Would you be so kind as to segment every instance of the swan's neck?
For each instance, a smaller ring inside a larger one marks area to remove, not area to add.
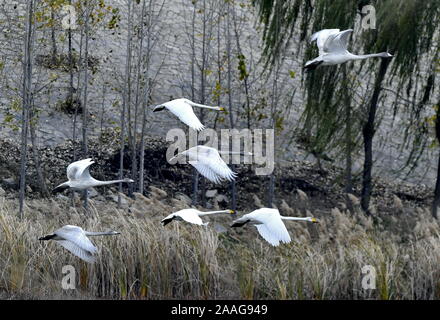
[[[100,236],[111,235],[115,235],[119,233],[113,231],[101,232],[93,232],[85,231],[85,235],[88,236]]]
[[[376,53],[374,54],[358,55],[351,54],[350,56],[352,60],[362,60],[370,58],[379,57],[383,57],[383,54],[381,53]]]
[[[209,109],[216,110],[221,110],[220,107],[209,106],[205,105],[192,102],[191,101],[191,105],[196,107]]]
[[[231,211],[227,210],[219,210],[221,211],[216,211],[202,212],[197,215],[202,216],[215,214],[224,213],[228,213]]]
[[[100,186],[114,184],[125,182],[127,182],[127,180],[125,179],[114,180],[106,181],[102,181],[94,179],[93,182],[90,183],[94,185],[92,186]]]
[[[253,154],[249,152],[249,153],[240,152],[234,151],[219,151],[220,154],[222,154],[236,155],[249,156]]]
[[[281,216],[280,215],[281,219],[285,220],[298,221],[307,221],[310,219],[306,217],[289,217]]]

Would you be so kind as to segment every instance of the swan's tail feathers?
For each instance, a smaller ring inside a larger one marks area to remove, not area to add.
[[[208,226],[209,222],[205,222],[207,223],[203,223],[204,226]]]
[[[53,189],[52,192],[54,194],[62,192],[70,187],[64,184],[62,184],[58,186]]]
[[[303,69],[307,72],[313,71],[314,70],[322,64],[324,62],[321,60],[317,61],[313,61],[313,60],[306,63]]]
[[[54,238],[56,235],[54,234],[50,234],[39,238],[38,240],[42,241],[46,240],[50,240]]]
[[[242,218],[235,220],[231,226],[232,227],[241,227],[252,220],[248,219],[240,219]]]

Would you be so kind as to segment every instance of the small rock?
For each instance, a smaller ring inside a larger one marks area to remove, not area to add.
[[[88,197],[91,198],[97,197],[99,194],[96,190],[95,188],[89,188],[88,191]]]
[[[216,199],[217,202],[223,202],[221,201],[228,202],[228,197],[224,196],[226,195],[218,194],[220,195],[217,195],[215,199]]]
[[[191,205],[192,203],[192,199],[186,195],[182,193],[178,193],[175,197],[176,199],[184,202],[188,205]]]
[[[301,201],[306,202],[308,201],[308,197],[306,193],[298,188],[297,191],[299,197]]]
[[[214,230],[218,233],[225,233],[227,232],[227,228],[226,228],[223,226],[217,223],[215,223],[214,226]]]
[[[64,201],[69,201],[69,197],[65,196],[61,194],[59,194],[55,197],[57,198]]]
[[[6,178],[1,181],[7,186],[10,187],[15,187],[16,185],[15,179],[13,178]]]
[[[110,198],[113,202],[118,203],[118,195],[114,195],[110,196]],[[126,198],[121,196],[121,205],[128,205],[128,202]]]
[[[150,186],[149,188],[151,193],[159,199],[163,199],[167,197],[167,195],[166,191],[163,190],[153,186]]]
[[[0,196],[4,196],[6,193],[4,189],[0,187]]]
[[[400,198],[395,195],[393,195],[393,201],[394,207],[398,210],[403,210],[403,204]]]
[[[206,193],[206,197],[209,198],[213,198],[217,195],[218,191],[219,190],[213,189],[211,190],[207,190]]]

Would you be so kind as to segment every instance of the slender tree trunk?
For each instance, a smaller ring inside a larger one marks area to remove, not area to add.
[[[29,121],[30,134],[32,146],[32,150],[35,166],[37,177],[37,181],[40,189],[40,193],[42,197],[48,197],[49,193],[47,187],[41,164],[41,158],[37,143],[36,123],[37,119],[34,118],[35,114],[35,107],[33,97],[32,95],[30,98]]]
[[[56,66],[58,57],[56,40],[55,27],[55,17],[54,10],[52,6],[54,4],[51,4],[50,14],[51,24],[51,41],[52,49],[51,56],[53,65]]]
[[[192,28],[192,46],[191,69],[191,100],[194,101],[195,97],[195,29],[196,7],[196,2],[193,2]],[[198,196],[199,190],[198,192],[199,175],[198,171],[194,168],[193,171],[193,195],[192,204],[197,206],[198,202]],[[190,130],[192,129],[187,129]]]
[[[72,39],[72,31],[70,27],[67,29],[68,41],[68,49],[69,69],[69,95],[67,101],[68,104],[72,107],[74,102],[73,100],[74,88],[74,84],[73,86],[74,80],[73,56]],[[72,5],[72,1],[70,0],[69,1],[69,5]]]
[[[379,97],[382,89],[381,86],[387,71],[389,64],[389,59],[382,59],[380,63],[379,71],[376,78],[373,95],[369,107],[367,120],[363,127],[364,151],[364,162],[363,175],[361,199],[361,207],[367,215],[371,215],[370,208],[370,201],[372,190],[372,178],[373,156],[373,140],[375,133],[375,121]]]
[[[148,17],[147,28],[148,26],[147,32],[146,63],[144,75],[144,78],[146,82],[142,97],[142,126],[141,133],[139,169],[139,191],[142,195],[144,192],[144,168],[145,146],[146,118],[146,110],[147,106],[150,102],[149,98],[151,90],[151,85],[149,77],[151,50],[151,36],[152,20],[150,14]],[[152,12],[152,0],[150,0],[149,5],[148,12]]]
[[[75,105],[75,110],[73,118],[72,131],[73,152],[72,159],[73,162],[77,160],[77,128],[78,116],[81,92],[80,88],[81,70],[84,66],[82,62],[84,33],[83,32],[83,28],[80,29],[80,34],[79,51],[76,63],[77,69],[77,79],[76,96],[78,101]],[[73,103],[73,59],[72,36],[72,32],[69,27],[69,52],[70,74],[70,86],[69,90],[70,102]],[[70,191],[71,206],[74,206],[74,191]],[[69,4],[71,4],[71,0],[70,0]]]
[[[440,155],[439,153],[438,160],[437,175],[435,189],[434,194],[434,198],[432,206],[432,214],[435,219],[439,218],[438,217],[438,208],[440,204]],[[440,99],[437,105],[436,118],[435,128],[437,141],[440,143]]]
[[[127,47],[128,63],[128,73],[126,73],[125,83],[126,85],[124,92],[127,116],[127,121],[128,147],[128,154],[132,155],[135,148],[135,132],[133,132],[133,128],[132,121],[133,118],[132,113],[132,104],[131,100],[132,96],[132,79],[131,75],[132,71],[132,50],[133,45],[132,38],[132,30],[133,23],[132,21],[134,17],[133,11],[136,8],[132,6],[130,10],[129,8],[129,19],[130,17],[129,26],[129,35],[130,33],[129,46]],[[133,188],[133,184],[128,184],[128,195],[132,198]],[[130,1],[133,6],[137,2]],[[134,169],[132,166],[131,171],[132,175]]]
[[[344,90],[343,94],[344,94],[345,123],[346,127],[345,128],[345,154],[346,158],[345,169],[345,193],[353,193],[352,176],[352,154],[353,150],[352,139],[352,124],[350,96],[349,95],[348,90]],[[344,83],[348,86],[347,71],[346,66],[344,63],[341,68],[342,68],[343,78]]]
[[[121,114],[121,125],[120,156],[120,160],[119,179],[123,179],[124,161],[125,134],[125,114],[127,109],[130,108],[130,87],[129,83],[130,79],[131,61],[131,51],[132,43],[131,45],[132,27],[132,1],[128,1],[128,22],[127,45],[126,55],[127,54],[126,60],[125,81],[123,97],[123,106]],[[119,183],[118,206],[121,209],[122,201],[121,197],[122,189],[122,183]]]
[[[246,103],[247,128],[250,129],[251,125],[251,105],[249,87],[250,89],[249,82],[249,78],[248,74],[245,74],[243,80],[244,87],[245,91]],[[234,29],[236,41],[237,49],[238,53],[244,57],[244,54],[241,47],[239,34],[238,31],[237,20],[235,12],[235,9],[233,9],[234,25]]]
[[[141,137],[140,148],[139,175],[139,193],[143,194],[144,192],[144,167],[145,147],[145,143],[146,121],[146,108],[150,101],[148,97],[149,97],[149,89],[145,90],[145,94],[143,95],[142,102],[143,109],[142,112],[142,124]],[[150,82],[146,85],[150,88]],[[145,73],[148,74],[148,71]]]
[[[203,19],[202,42],[202,63],[200,77],[201,75],[200,82],[200,103],[205,105],[206,77],[206,67],[207,63],[206,44],[207,39],[206,30],[207,21],[206,12],[206,0],[203,0]],[[206,208],[206,179],[202,176],[200,177],[201,187],[201,196],[202,206]],[[202,108],[200,111],[200,118],[202,123],[206,122],[205,121],[205,110]]]
[[[77,78],[77,82],[76,95],[78,98],[78,102],[80,101],[79,98],[81,95],[80,83],[81,77],[81,71],[84,67],[82,56],[83,56],[83,43],[84,33],[82,27],[81,29],[80,36],[80,40],[79,51],[77,61],[77,74],[78,72]],[[73,161],[77,161],[77,152],[76,148],[77,138],[77,127],[79,107],[79,103],[77,103],[75,107],[75,111],[73,119],[73,130],[72,134],[73,146]],[[73,62],[73,57],[72,60]]]
[[[144,26],[145,4],[145,0],[143,0],[142,3],[140,26],[139,34],[140,40],[137,57],[138,61],[137,62],[136,88],[135,99],[134,122],[133,133],[133,138],[134,140],[132,146],[132,178],[135,182],[130,185],[130,194],[132,194],[134,190],[137,185],[138,178],[137,161],[137,140],[136,136],[137,132],[138,117],[138,113],[140,97],[141,87],[140,89],[141,81],[141,71],[143,54]],[[143,108],[146,106],[142,106]]]
[[[23,75],[22,100],[22,115],[21,138],[21,148],[20,171],[19,207],[19,217],[23,217],[24,204],[26,181],[26,170],[27,148],[27,141],[29,121],[29,109],[32,86],[32,36],[33,4],[33,0],[27,0],[26,37],[25,35],[24,52]]]
[[[83,158],[86,158],[88,154],[87,128],[88,112],[87,108],[88,88],[88,62],[89,30],[89,18],[91,13],[91,9],[89,10],[89,4],[87,4],[85,10],[86,17],[85,18],[85,42],[84,63],[85,67],[84,74],[84,85],[83,108],[83,112],[82,135],[82,144]],[[84,190],[83,194],[84,200],[84,208],[87,209],[88,207],[88,190]]]
[[[233,104],[232,93],[232,63],[231,59],[232,51],[232,44],[230,26],[230,16],[231,12],[230,3],[229,1],[227,4],[227,15],[226,13],[227,19],[227,46],[226,50],[227,60],[227,70],[228,68],[227,77],[228,99],[228,107],[230,127],[232,130],[234,127],[234,121],[232,109]],[[237,196],[236,183],[233,179],[230,184],[231,194],[231,209],[235,211],[237,206]],[[234,171],[235,167],[233,164],[230,169]]]

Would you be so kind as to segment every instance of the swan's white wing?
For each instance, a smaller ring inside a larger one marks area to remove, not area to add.
[[[89,169],[90,165],[91,165],[95,162],[90,158],[82,160],[78,161],[77,161],[70,164],[67,168],[67,176],[69,180],[78,180],[85,177],[89,177],[90,176]]]
[[[316,40],[319,51],[320,56],[321,55],[325,53],[324,47],[326,40],[330,37],[328,36],[333,35],[339,33],[340,29],[324,29],[322,30],[317,32],[312,35],[310,41],[312,42]]]
[[[205,146],[195,146],[186,151],[186,153],[189,157],[189,163],[195,167],[198,171],[201,174],[209,180],[215,183],[219,183],[222,180],[227,180],[231,181],[235,179],[236,173],[231,170],[224,161],[217,150],[213,148]]]
[[[196,168],[199,173],[212,182],[216,183],[220,183],[221,181],[220,177],[211,169],[209,165],[206,165],[206,163],[202,163],[201,161],[189,161],[189,165],[190,164]]]
[[[179,99],[163,104],[167,109],[175,115],[184,123],[194,130],[199,131],[203,130],[205,127],[200,121],[195,114],[191,105],[185,102],[184,100]]]
[[[93,254],[97,252],[97,249],[84,233],[84,232],[81,228],[74,226],[64,226],[64,227],[54,232],[57,236],[74,244],[80,248]]]
[[[232,171],[220,156],[218,154],[218,157],[212,157],[208,158],[210,159],[211,166],[210,166],[215,173],[223,179],[226,180],[230,181],[234,180],[237,175],[236,173]]]
[[[290,236],[279,214],[278,210],[266,208],[262,208],[257,210],[250,214],[255,220],[261,223],[261,224],[256,225],[257,229],[262,237],[271,244],[275,246],[279,245],[279,242],[289,243],[291,240]]]
[[[260,235],[268,242],[272,245],[274,246],[278,246],[279,244],[279,239],[276,238],[268,229],[266,225],[262,224],[258,225],[255,225]]]
[[[209,180],[215,183],[219,183],[223,180],[231,181],[235,179],[236,173],[231,170],[226,164],[223,160],[219,161],[214,160],[210,158],[203,157],[199,157],[198,161],[189,161],[189,163],[195,167],[198,171],[201,174]]]
[[[86,250],[85,250],[74,243],[67,240],[56,240],[56,242],[62,246],[76,256],[85,261],[89,263],[94,263],[96,259],[92,253]]]
[[[329,35],[324,44],[324,49],[323,47],[324,52],[345,52],[347,49],[348,38],[349,36],[353,31],[352,29],[348,29],[338,33]]]
[[[193,209],[183,209],[173,214],[181,217],[181,218],[187,222],[198,225],[205,225],[200,217],[197,213],[199,211],[197,211]]]

